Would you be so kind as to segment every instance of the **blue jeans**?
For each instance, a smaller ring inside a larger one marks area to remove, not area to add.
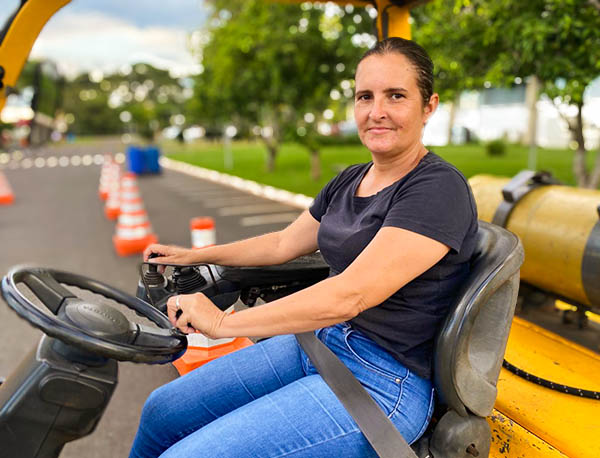
[[[139,427],[129,458],[144,457],[182,458],[189,457],[249,458],[266,457],[376,457],[376,454],[345,409],[314,368],[292,334],[269,339],[211,362],[157,389],[150,395],[143,408]],[[431,382],[412,373],[377,344],[345,323],[318,330],[317,335],[349,368],[397,427],[410,444],[423,434],[430,420],[434,402]]]

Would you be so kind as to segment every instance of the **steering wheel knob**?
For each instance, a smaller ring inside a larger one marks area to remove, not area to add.
[[[72,325],[86,330],[93,334],[101,337],[119,342],[129,342],[132,328],[129,321],[124,314],[112,307],[104,304],[95,304],[75,299],[63,306],[64,315]]]

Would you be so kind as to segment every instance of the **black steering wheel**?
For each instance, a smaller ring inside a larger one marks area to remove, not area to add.
[[[1,293],[8,305],[21,317],[50,336],[58,339],[65,343],[101,356],[118,360],[142,363],[168,363],[180,357],[187,348],[187,340],[185,335],[171,325],[166,316],[146,302],[103,283],[82,275],[47,268],[18,266],[11,269],[2,280]],[[108,305],[82,299],[59,283],[90,291],[122,304],[155,323],[158,328],[143,325],[130,321],[118,310]],[[16,286],[21,283],[25,284],[53,315],[45,313],[42,308],[30,301]]]

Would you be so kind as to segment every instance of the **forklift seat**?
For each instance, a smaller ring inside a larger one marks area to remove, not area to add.
[[[490,427],[485,419],[492,411],[496,399],[498,378],[501,368],[516,304],[519,285],[519,270],[524,258],[523,248],[517,236],[499,226],[479,221],[476,248],[471,261],[471,271],[437,336],[434,360],[434,385],[436,389],[438,414],[442,416],[433,427],[428,447],[434,457],[457,458],[472,456],[488,456],[491,439]]]

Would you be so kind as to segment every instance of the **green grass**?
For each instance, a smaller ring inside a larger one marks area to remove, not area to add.
[[[171,158],[238,176],[276,187],[313,196],[334,176],[345,166],[356,163],[370,161],[370,154],[363,146],[325,146],[321,153],[322,175],[320,181],[313,181],[310,177],[309,155],[304,147],[291,143],[283,145],[276,160],[276,169],[274,173],[266,173],[265,168],[266,150],[262,143],[236,142],[231,145],[233,157],[233,169],[224,169],[224,149],[221,143],[202,142],[189,145],[184,145],[174,142],[165,142],[162,146],[166,155]],[[506,176],[512,176],[527,167],[528,147],[515,145],[508,146],[506,155],[499,157],[486,156],[484,145],[461,145],[430,148],[456,166],[468,177],[482,173]],[[575,182],[571,168],[573,152],[568,150],[553,150],[538,148],[538,170],[549,170],[560,180],[572,186]],[[588,158],[591,166],[592,152]]]

